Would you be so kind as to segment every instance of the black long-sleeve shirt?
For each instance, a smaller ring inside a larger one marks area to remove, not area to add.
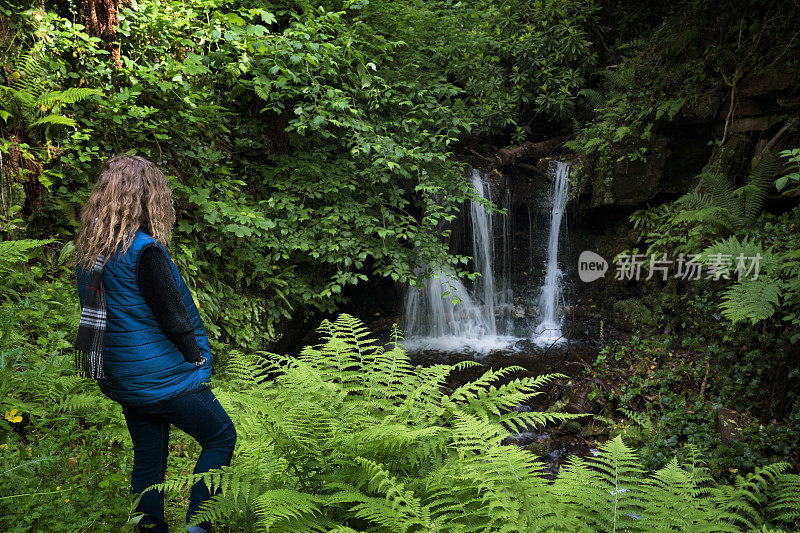
[[[152,245],[142,250],[139,256],[136,272],[138,287],[146,302],[153,312],[158,323],[162,330],[176,345],[186,361],[193,363],[202,361],[202,357],[195,334],[194,328],[172,273],[170,262],[165,253],[158,246]]]

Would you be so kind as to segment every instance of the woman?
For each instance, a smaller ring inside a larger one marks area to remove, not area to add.
[[[175,218],[172,193],[165,175],[151,162],[139,156],[117,155],[107,161],[82,213],[82,223],[76,242],[78,257],[77,277],[82,313],[76,346],[79,366],[85,375],[95,378],[104,395],[121,404],[133,444],[134,456],[131,490],[136,495],[151,485],[164,482],[168,450],[170,423],[195,438],[203,448],[193,472],[199,473],[230,464],[236,439],[236,432],[231,420],[208,386],[212,363],[209,343],[197,309],[186,285],[166,250]],[[152,532],[166,532],[163,493],[150,490],[144,493],[136,508],[145,514],[138,525]],[[189,522],[201,503],[211,496],[204,482],[199,481],[192,487],[186,519],[188,532],[205,533],[211,530],[210,522],[188,527]]]

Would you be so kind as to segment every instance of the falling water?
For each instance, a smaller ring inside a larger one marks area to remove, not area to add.
[[[566,206],[569,183],[568,175],[569,165],[564,162],[556,162],[555,177],[551,197],[551,205],[550,226],[548,242],[546,272],[539,303],[540,322],[535,329],[534,341],[537,345],[547,346],[565,341],[561,331],[562,317],[560,312],[561,294],[561,279],[562,273],[558,266],[558,259],[559,239],[564,211]]]
[[[483,302],[487,328],[486,335],[496,335],[497,331],[495,321],[495,298],[494,275],[492,266],[493,252],[493,233],[492,218],[483,206],[476,201],[472,201],[470,209],[472,225],[472,240],[475,265],[475,270],[481,274],[480,280],[477,284],[476,296]],[[491,190],[488,182],[484,183],[478,170],[473,168],[471,180],[473,187],[479,192],[481,197],[486,198],[491,202]]]
[[[481,353],[508,347],[512,338],[499,336],[495,316],[498,297],[495,290],[495,279],[493,271],[493,234],[492,217],[478,201],[472,201],[470,207],[472,242],[475,270],[480,273],[471,295],[460,279],[447,270],[427,280],[419,289],[409,289],[406,295],[404,325],[407,339],[406,347],[412,350],[425,349],[444,351],[469,351]],[[483,180],[479,170],[472,169],[471,183],[481,197],[491,200],[491,192],[489,184]],[[454,297],[460,300],[454,303]]]

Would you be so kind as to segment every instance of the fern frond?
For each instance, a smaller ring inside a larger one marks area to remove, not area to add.
[[[584,97],[591,108],[598,109],[604,107],[605,103],[605,99],[603,95],[598,91],[593,89],[585,88],[579,91],[577,95]]]
[[[750,267],[750,258],[758,258],[758,275],[774,275],[781,267],[782,262],[781,258],[775,256],[770,250],[766,249],[759,243],[746,237],[740,241],[737,237],[733,236],[726,239],[719,240],[704,250],[702,254],[702,260],[706,262],[710,261],[714,256],[719,257],[723,256],[732,259],[732,271],[738,266],[738,262],[748,260],[743,266],[743,268]],[[756,277],[753,271],[749,277]]]
[[[763,513],[765,520],[771,523],[780,523],[789,524],[796,523],[800,518],[800,477],[793,475],[788,475],[781,473],[773,479],[772,487],[768,489],[768,493],[767,504],[764,509]]]
[[[6,87],[6,102],[9,96],[13,101],[12,113],[16,119],[24,124],[30,124],[35,121],[40,109],[35,105],[36,95],[40,94],[45,91],[47,77],[43,64],[41,51],[36,47],[28,50],[20,52],[14,60],[14,70],[20,73],[20,77],[14,82],[12,87]]]
[[[31,127],[34,127],[42,125],[53,125],[76,126],[77,122],[72,118],[54,114],[50,114],[43,117],[30,124]]]
[[[44,240],[24,239],[23,240],[7,241],[0,241],[0,271],[9,271],[12,265],[29,260],[31,257],[30,251],[50,243],[55,242],[51,239]]]
[[[679,202],[684,205],[687,209],[694,210],[698,210],[710,207],[712,206],[712,199],[710,195],[691,191],[679,199]]]
[[[762,276],[757,279],[744,279],[724,292],[721,307],[725,316],[733,322],[748,320],[752,324],[772,316],[780,304],[781,291],[779,283],[766,276]]]
[[[735,189],[732,180],[726,175],[716,172],[707,172],[700,175],[699,190],[687,193],[677,201],[688,209],[677,215],[674,220],[678,222],[690,221],[704,223],[723,231],[731,231],[753,221],[762,209],[767,193],[773,185],[773,179],[778,166],[778,159],[772,152],[766,151],[758,159],[744,186]]]
[[[97,89],[72,87],[61,91],[48,91],[38,96],[35,101],[35,105],[40,106],[52,107],[57,104],[71,104],[79,102],[91,96],[103,94]]]
[[[310,530],[314,530],[310,525],[320,513],[320,505],[326,501],[324,497],[286,489],[273,489],[265,492],[256,497],[253,503],[254,508],[259,519],[259,526],[268,531],[278,529],[280,522],[292,522],[300,520]]]
[[[773,187],[774,181],[774,177],[779,165],[778,157],[772,151],[764,151],[749,174],[747,184],[740,188],[743,204],[743,215],[746,221],[753,221],[762,208],[768,192]]]
[[[689,222],[707,224],[715,228],[723,230],[730,228],[733,223],[731,219],[731,213],[724,206],[720,205],[717,199],[710,193],[706,192],[700,193],[692,191],[684,195],[676,202],[685,209],[675,215],[673,219],[676,223]]]

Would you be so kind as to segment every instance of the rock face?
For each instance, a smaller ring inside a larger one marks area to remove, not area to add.
[[[766,71],[768,72],[752,73],[746,74],[739,83],[738,92],[742,97],[762,97],[773,94],[796,89],[800,83],[800,79],[796,73],[789,73],[779,70]]]
[[[609,206],[639,208],[650,202],[674,198],[691,190],[697,184],[697,175],[712,167],[731,176],[740,185],[749,173],[749,162],[767,146],[774,152],[800,146],[800,132],[782,133],[788,117],[800,113],[800,74],[773,71],[746,74],[738,83],[735,91],[721,80],[712,80],[707,90],[695,101],[688,103],[669,123],[657,125],[643,160],[630,161],[625,157],[615,163],[609,176],[589,175],[592,183],[585,183],[580,195],[590,200],[590,207]],[[565,138],[559,137],[543,141],[499,150],[494,162],[507,172],[510,166],[538,173],[539,161],[561,151]],[[723,146],[714,143],[723,139]]]
[[[669,138],[662,136],[657,136],[648,149],[648,156],[644,162],[624,160],[616,163],[613,171],[611,185],[598,197],[593,198],[593,205],[639,205],[651,200],[661,191],[665,162],[669,153],[668,148]]]
[[[742,440],[742,433],[741,429],[753,421],[748,421],[746,416],[727,408],[721,407],[715,408],[715,416],[717,424],[717,429],[722,443],[728,445],[735,441]]]

